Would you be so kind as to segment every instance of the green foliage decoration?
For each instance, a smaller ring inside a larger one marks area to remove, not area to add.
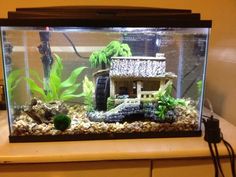
[[[159,89],[155,94],[154,92],[154,98],[158,100],[160,97],[167,95],[172,95],[173,85],[172,81],[168,81],[165,85],[161,85]]]
[[[8,95],[10,99],[10,101],[12,101],[14,97],[14,91],[22,79],[21,74],[22,76],[23,70],[18,69],[16,70],[11,71],[9,75],[7,77],[7,87]]]
[[[93,97],[95,89],[95,87],[92,81],[89,80],[87,76],[86,75],[83,81],[83,89],[84,103],[86,107],[86,111],[89,112],[93,111],[94,109],[94,101]]]
[[[57,130],[59,130],[63,131],[70,127],[71,123],[71,118],[66,115],[62,114],[61,114],[54,116],[53,120],[54,126]]]
[[[154,95],[157,100],[158,104],[156,108],[155,114],[164,121],[166,113],[170,110],[173,110],[176,106],[180,105],[183,106],[187,106],[189,104],[187,100],[183,99],[175,98],[171,96],[172,94],[173,85],[172,82],[167,82],[165,86],[160,87],[160,88],[155,95]]]
[[[33,95],[39,95],[44,101],[49,102],[55,100],[62,100],[64,101],[69,100],[75,98],[82,97],[84,93],[77,94],[75,93],[78,89],[81,84],[77,83],[77,79],[81,73],[86,67],[79,67],[72,71],[70,75],[66,80],[62,81],[61,76],[62,78],[62,74],[63,68],[62,59],[57,55],[55,53],[55,60],[50,73],[49,79],[49,83],[42,82],[36,71],[31,71],[36,79],[43,84],[43,88],[40,87],[33,79],[29,78],[26,77],[25,79],[27,82],[29,86],[30,90]]]
[[[198,80],[197,83],[198,96],[200,96],[202,91],[202,87],[203,85],[202,80]]]
[[[108,111],[116,107],[115,102],[115,98],[113,97],[108,97],[107,102],[107,109]]]
[[[123,56],[125,57],[132,56],[132,54],[130,48],[128,44],[122,43],[118,41],[111,41],[106,47],[98,51],[93,52],[90,56],[89,61],[92,67],[97,67],[101,65],[109,65],[111,60],[110,61],[111,57]],[[105,69],[104,67],[103,69]]]
[[[164,95],[160,97],[159,96],[158,104],[156,112],[155,112],[158,117],[162,119],[165,119],[165,116],[168,111],[174,109],[174,108],[176,105],[175,98],[172,97],[168,95]]]

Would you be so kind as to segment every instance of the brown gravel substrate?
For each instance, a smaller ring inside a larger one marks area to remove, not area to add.
[[[74,106],[70,107],[68,115],[71,117],[72,121],[70,128],[64,131],[56,130],[52,123],[46,124],[45,123],[39,124],[37,123],[31,118],[27,115],[23,113],[20,116],[16,117],[13,123],[13,131],[12,135],[18,136],[31,135],[48,135],[71,134],[88,134],[93,133],[91,134],[108,133],[122,133],[143,132],[157,132],[180,131],[190,131],[198,129],[198,114],[195,108],[189,107],[188,108],[184,107],[180,107],[176,108],[178,113],[176,122],[172,123],[159,123],[148,121],[144,122],[140,121],[136,121],[131,123],[123,122],[125,123],[112,123],[96,122],[92,122],[87,118],[86,113],[82,106]]]

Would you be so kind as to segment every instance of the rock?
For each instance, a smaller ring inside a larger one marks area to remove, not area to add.
[[[36,98],[34,98],[30,101],[32,102],[28,105],[23,106],[23,111],[39,124],[42,123],[49,123],[53,121],[52,119],[55,115],[62,114],[67,114],[68,112],[67,106],[61,101],[53,101],[48,103],[44,103],[44,102]]]
[[[82,124],[85,129],[91,128],[89,127],[91,126],[90,123],[84,123]]]
[[[91,112],[87,113],[87,115],[90,121],[97,122],[103,122],[105,119],[105,113],[101,111],[93,111],[95,112]]]

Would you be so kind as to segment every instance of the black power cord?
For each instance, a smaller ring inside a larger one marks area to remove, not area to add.
[[[227,149],[229,156],[231,168],[232,177],[236,177],[235,170],[235,156],[234,151],[232,147],[224,138],[219,126],[219,120],[213,117],[213,115],[209,116],[203,115],[204,119],[203,118],[203,122],[205,126],[205,133],[204,140],[209,143],[208,144],[211,154],[214,166],[215,172],[215,177],[219,177],[219,173],[220,173],[222,177],[225,177],[221,166],[219,153],[218,151],[217,144],[223,141],[224,144]]]
[[[223,138],[223,143],[224,143],[228,151],[230,159],[231,168],[232,176],[235,177],[236,176],[235,173],[235,155],[234,150],[230,144],[225,140]]]
[[[85,59],[89,59],[89,57],[82,56],[77,50],[76,47],[71,39],[66,33],[62,33],[63,35],[71,45],[76,55],[80,58]]]

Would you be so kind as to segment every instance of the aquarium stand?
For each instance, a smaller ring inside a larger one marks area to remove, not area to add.
[[[128,139],[132,139],[153,138],[164,138],[185,137],[198,137],[202,135],[202,131],[200,130],[196,130],[198,131],[192,131],[164,132],[155,133],[157,132],[136,133],[111,133],[95,134],[91,134],[71,135],[44,135],[36,136],[38,135],[18,136],[9,136],[9,140],[11,143],[26,142],[42,142],[63,141],[68,141],[89,140],[107,140]]]

